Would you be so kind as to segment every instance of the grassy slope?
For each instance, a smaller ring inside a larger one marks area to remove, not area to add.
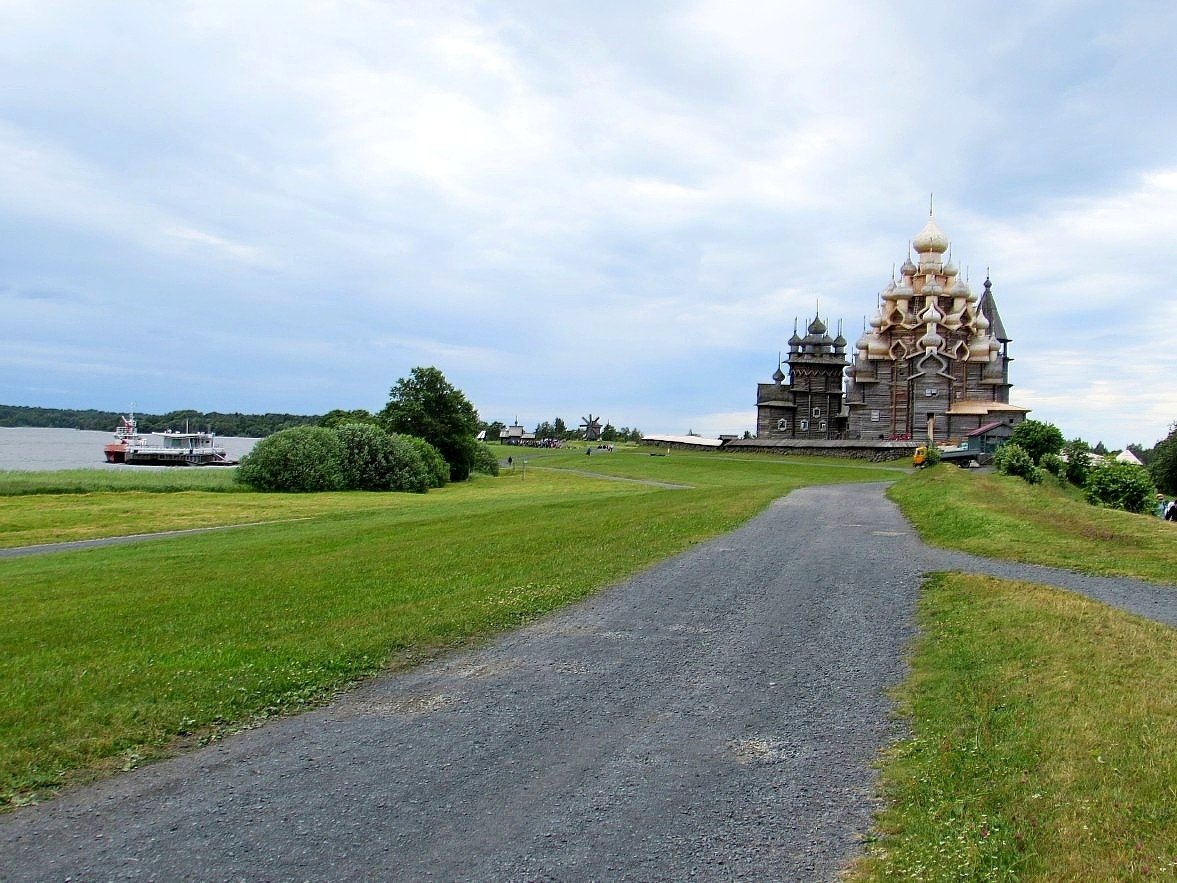
[[[980,555],[1066,568],[1099,575],[1122,575],[1177,584],[1177,527],[1149,515],[1137,515],[1089,506],[1075,492],[1062,489],[1053,481],[1034,487],[1017,478],[944,467],[922,471],[892,486],[888,492],[927,543]]]
[[[1167,878],[1177,873],[1177,646],[1173,630],[1059,590],[962,574],[934,575],[920,595],[920,635],[913,653],[911,677],[897,693],[913,734],[890,751],[882,767],[885,807],[878,819],[878,838],[849,874],[853,880],[1102,880]],[[971,552],[1103,573],[1173,580],[1177,533],[1154,518],[1089,508],[1057,487],[1030,487],[1020,480],[937,468],[904,480],[888,491],[929,542]]]
[[[69,780],[156,754],[180,738],[201,739],[260,715],[302,706],[367,673],[415,659],[432,650],[518,624],[742,522],[774,498],[804,484],[887,478],[895,474],[867,466],[815,463],[785,467],[767,460],[722,460],[704,455],[657,458],[633,452],[594,457],[556,452],[528,457],[532,465],[598,469],[696,485],[692,490],[666,490],[539,469],[456,485],[426,495],[334,494],[313,495],[100,493],[83,495],[0,498],[0,524],[32,541],[76,533],[87,521],[110,533],[125,532],[124,523],[155,526],[170,505],[211,522],[253,520],[261,513],[302,519],[128,546],[0,561],[0,596],[6,613],[0,628],[0,802],[19,802]]]

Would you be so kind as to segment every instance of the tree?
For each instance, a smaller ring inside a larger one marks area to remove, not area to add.
[[[1170,426],[1169,435],[1163,440],[1157,443],[1151,453],[1147,467],[1151,476],[1157,487],[1166,493],[1171,494],[1177,493],[1177,422]]]
[[[1101,456],[1105,456],[1108,454],[1108,450],[1102,441],[1098,441],[1094,448],[1092,449],[1093,453]]]
[[[345,447],[335,430],[314,426],[302,426],[280,431],[257,442],[249,454],[243,458],[236,474],[236,480],[261,491],[298,492],[310,492],[342,489],[345,485],[344,465]]]
[[[1054,424],[1033,420],[1026,420],[1015,427],[1009,441],[1021,447],[1030,457],[1035,466],[1039,463],[1043,455],[1048,453],[1057,454],[1063,449],[1064,441],[1061,431]]]
[[[475,437],[478,431],[479,420],[477,412],[462,392],[448,382],[440,370],[434,367],[415,367],[408,378],[400,378],[391,390],[389,402],[380,413],[380,422],[390,432],[408,434],[425,440],[436,448],[449,466],[450,480],[461,481],[469,477],[474,457]]]
[[[334,409],[319,419],[318,425],[330,428],[334,428],[349,424],[371,424],[375,422],[374,416],[365,409],[346,410]]]
[[[1135,513],[1144,513],[1153,507],[1155,488],[1147,470],[1134,464],[1111,462],[1092,470],[1085,489],[1087,500],[1093,504]]]
[[[564,439],[568,437],[568,431],[565,422],[561,417],[556,417],[552,425],[553,438],[560,439]]]
[[[607,442],[614,442],[617,438],[617,431],[613,425],[607,422],[603,428],[601,434],[601,440]]]
[[[1092,467],[1092,460],[1089,446],[1081,439],[1076,438],[1066,443],[1063,450],[1066,460],[1063,470],[1062,477],[1072,484],[1082,488],[1085,484]]]

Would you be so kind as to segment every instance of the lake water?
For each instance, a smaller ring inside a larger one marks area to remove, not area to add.
[[[0,470],[18,470],[41,471],[82,468],[109,469],[163,469],[176,467],[156,466],[132,466],[105,463],[103,446],[114,440],[113,432],[42,428],[0,428]],[[230,459],[238,460],[251,450],[258,439],[223,436],[217,436],[217,443],[225,448]]]

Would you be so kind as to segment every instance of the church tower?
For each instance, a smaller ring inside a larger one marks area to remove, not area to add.
[[[899,280],[892,279],[880,295],[878,306],[856,344],[854,360],[846,372],[846,438],[951,440],[997,422],[1014,424],[1024,419],[1027,409],[1009,405],[1008,338],[998,312],[990,280],[986,277],[983,294],[978,298],[950,260],[944,261],[949,242],[929,213],[928,221],[912,242],[918,264],[907,258],[900,269]]]
[[[779,364],[773,375],[773,383],[758,385],[757,437],[783,439],[832,439],[841,437],[845,423],[843,412],[843,373],[846,367],[846,341],[840,332],[835,339],[829,336],[827,325],[816,315],[809,324],[805,338],[800,338],[795,330],[789,341],[788,370],[788,384]]]

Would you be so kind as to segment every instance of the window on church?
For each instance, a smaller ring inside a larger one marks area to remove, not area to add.
[[[880,422],[880,410],[872,410],[870,418],[872,422]]]
[[[827,424],[825,420],[821,421],[819,427],[820,431],[825,431]]]
[[[787,430],[788,426],[788,421],[784,418],[780,418],[777,422],[777,427],[778,431],[783,431]]]
[[[800,420],[800,427],[801,431],[807,431],[809,427],[809,420]]]
[[[821,409],[816,407],[812,409],[812,417],[817,418],[821,416]]]

